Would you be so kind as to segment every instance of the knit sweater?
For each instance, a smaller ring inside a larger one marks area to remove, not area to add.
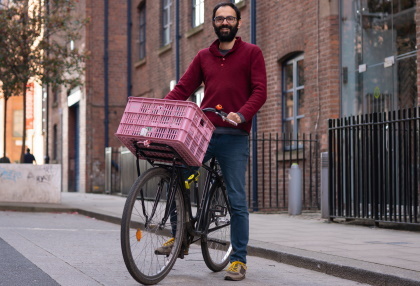
[[[238,112],[243,115],[246,121],[235,127],[228,123],[223,121],[220,117],[215,114],[208,112],[206,114],[213,124],[217,127],[228,127],[241,129],[249,133],[251,128],[253,117],[266,101],[267,93],[267,86],[265,62],[260,48],[255,45],[244,42],[238,36],[233,47],[224,57],[219,50],[219,40],[217,40],[208,48],[199,51],[177,85],[165,98],[176,100],[185,100],[192,95],[201,84],[204,83],[204,97],[200,108],[214,107],[219,104],[223,105],[223,109],[226,113],[233,112]]]

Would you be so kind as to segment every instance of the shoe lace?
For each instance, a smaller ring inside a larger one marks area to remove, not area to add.
[[[234,261],[236,262],[232,262],[232,263],[227,270],[227,271],[234,272],[238,272],[239,270],[239,266],[241,266],[245,268],[246,270],[246,268],[245,264],[239,261]]]
[[[175,240],[176,239],[172,238],[170,239],[163,244],[163,246],[169,246],[173,244]]]

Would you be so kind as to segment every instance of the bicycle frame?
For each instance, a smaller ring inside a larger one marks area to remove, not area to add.
[[[170,149],[174,154],[172,165],[159,163],[156,163],[149,158],[147,159],[153,167],[162,167],[171,171],[171,176],[167,193],[167,199],[164,216],[159,226],[161,230],[169,218],[170,210],[171,206],[174,202],[175,192],[177,185],[181,188],[182,197],[186,211],[186,224],[184,229],[185,233],[184,238],[183,247],[188,247],[188,245],[199,240],[201,235],[205,233],[208,220],[210,202],[208,198],[210,197],[212,191],[215,191],[217,187],[223,188],[223,194],[227,203],[228,200],[221,173],[214,157],[210,159],[210,166],[203,164],[202,166],[207,172],[202,195],[197,205],[197,210],[194,216],[190,198],[190,190],[185,187],[183,176],[184,170],[188,170],[190,173],[194,173],[197,169],[187,166],[178,153],[172,147],[161,144],[151,143],[151,146],[163,146]],[[154,214],[158,203],[158,199],[163,191],[160,187],[154,200],[154,204],[150,218],[145,213],[146,221],[152,220]],[[139,158],[137,155],[137,172],[140,177]],[[195,195],[198,199],[198,187],[196,182],[194,189]],[[143,193],[140,191],[140,197],[143,205],[145,199]],[[137,146],[137,152],[141,155],[142,149]],[[183,258],[183,251],[181,251],[180,257]],[[226,213],[229,210],[221,210]],[[213,229],[217,230],[218,228]]]

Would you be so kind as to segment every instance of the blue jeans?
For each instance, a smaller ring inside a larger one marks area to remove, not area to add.
[[[204,158],[204,163],[214,156],[218,161],[222,171],[232,212],[231,217],[231,242],[233,251],[229,262],[239,261],[246,264],[247,246],[249,239],[249,215],[246,196],[245,183],[245,177],[249,154],[249,145],[248,136],[220,134],[213,134],[208,149]]]

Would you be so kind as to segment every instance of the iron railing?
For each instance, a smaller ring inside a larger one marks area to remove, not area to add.
[[[255,194],[252,172],[252,160],[256,157],[251,154],[248,165],[247,185],[247,189],[249,208],[255,211],[284,211],[288,209],[289,172],[292,163],[297,163],[301,169],[302,175],[302,208],[305,210],[320,210],[319,180],[320,176],[319,159],[319,142],[318,137],[311,134],[304,134],[293,137],[293,134],[263,133],[260,137],[250,138],[250,146],[257,144],[257,154],[256,158],[258,167],[256,181],[257,179],[257,194]]]
[[[367,220],[373,220],[375,224],[386,222],[413,224],[419,224],[420,135],[419,137],[420,127],[419,106],[417,108],[349,117],[329,120],[329,202],[330,218],[353,218]]]

